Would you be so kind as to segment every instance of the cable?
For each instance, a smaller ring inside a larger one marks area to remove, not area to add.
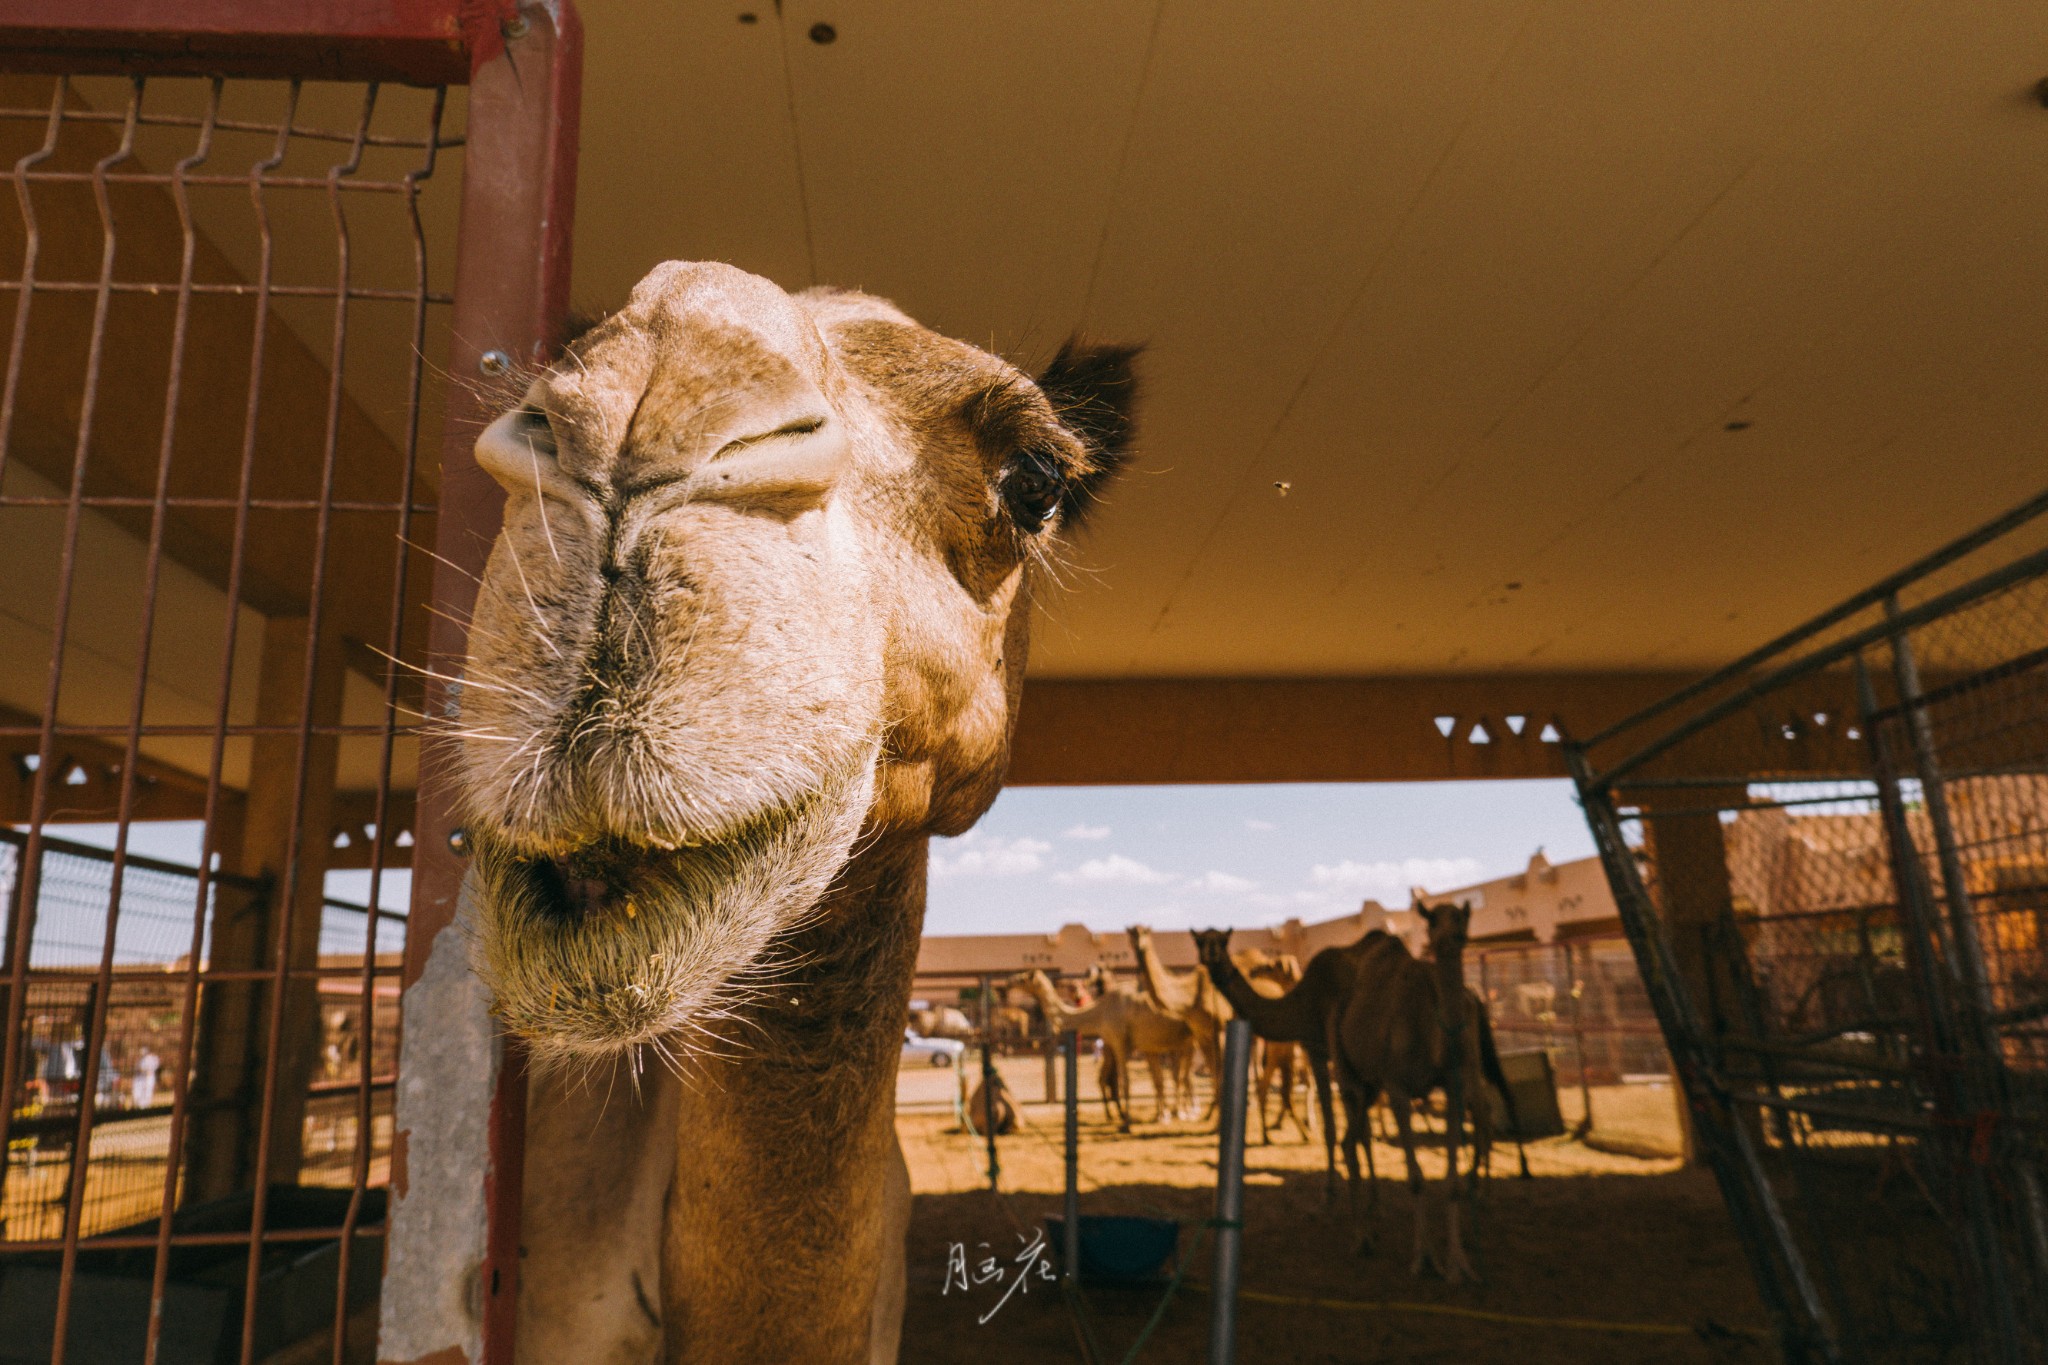
[[[1240,1289],[1240,1299],[1278,1305],[1312,1307],[1351,1312],[1403,1312],[1460,1318],[1512,1325],[1616,1332],[1661,1336],[1694,1336],[1695,1329],[1677,1324],[1521,1315],[1452,1305],[1397,1301],[1363,1301],[1283,1295]],[[1193,1292],[1209,1293],[1209,1286],[1192,1281],[1185,1286]]]

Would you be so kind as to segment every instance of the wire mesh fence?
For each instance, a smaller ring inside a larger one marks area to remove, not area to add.
[[[1594,937],[1581,940],[1468,949],[1465,961],[1468,984],[1487,1002],[1499,1047],[1505,1051],[1541,1048],[1551,1052],[1560,1083],[1601,1086],[1625,1083],[1635,1079],[1668,1078],[1672,1068],[1655,1015],[1642,988],[1628,943],[1620,938]]]
[[[330,1338],[337,1363],[370,1348],[390,1150],[404,917],[331,901],[325,877],[339,866],[367,875],[369,905],[390,903],[392,874],[409,860],[424,652],[438,481],[420,437],[439,425],[454,227],[447,92],[336,81],[0,75],[0,174],[10,178],[12,211],[0,214],[0,557],[10,597],[0,622],[0,880],[7,917],[0,966],[0,1357],[9,1360],[263,1360],[296,1343]],[[195,829],[189,864],[143,855],[158,821]],[[106,849],[62,837],[81,824],[98,829]]]
[[[2038,1362],[2048,1358],[2048,1219],[2041,1186],[2048,1149],[2048,938],[2048,516],[2045,496],[1885,581],[1693,688],[1570,750],[1575,774],[1645,984],[1685,1087],[1696,1141],[1715,1169],[1790,1360]]]

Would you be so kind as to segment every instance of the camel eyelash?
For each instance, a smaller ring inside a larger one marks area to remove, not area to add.
[[[998,491],[1006,510],[1019,529],[1028,535],[1041,530],[1059,507],[1067,492],[1067,479],[1064,465],[1057,455],[1043,451],[1025,451],[1015,457],[1004,469],[999,482]]]

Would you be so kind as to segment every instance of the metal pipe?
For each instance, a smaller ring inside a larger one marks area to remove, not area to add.
[[[1235,1018],[1227,1024],[1219,1088],[1219,1143],[1214,1265],[1209,1365],[1231,1365],[1235,1360],[1237,1305],[1241,1256],[1244,1160],[1249,1056],[1252,1030],[1247,1019]]]
[[[1894,680],[1899,696],[1899,707],[1921,789],[1922,802],[1935,843],[1949,925],[1950,970],[1957,978],[1965,1008],[1963,1040],[1989,1058],[1998,1055],[1998,1039],[1981,1023],[1992,1007],[1987,970],[1966,878],[1947,803],[1945,784],[1935,747],[1931,722],[1922,698],[1917,661],[1908,635],[1903,629],[1891,640]],[[1897,623],[1901,612],[1894,596],[1885,600],[1886,621]]]
[[[992,1060],[989,1041],[991,1024],[991,977],[984,973],[980,978],[980,1036],[982,1083],[981,1090],[980,1120],[986,1141],[988,1182],[992,1192],[998,1188],[1000,1171],[997,1152],[996,1135],[999,1079]]]
[[[1999,1038],[1986,1020],[1993,1007],[1986,964],[1966,876],[1951,819],[1928,707],[1924,704],[1915,653],[1895,594],[1884,601],[1886,623],[1900,627],[1890,640],[1899,710],[1921,788],[1922,805],[1933,837],[1949,923],[1949,967],[1959,989],[1958,1032],[1964,1064],[1959,1074],[1969,1088],[1961,1098],[1965,1115],[1998,1112],[2002,1059]],[[1974,1279],[1992,1323],[1981,1341],[1988,1359],[2017,1363],[2022,1358],[2018,1310],[2005,1252],[1997,1231],[1996,1200],[1980,1163],[1958,1163],[1969,1229],[1961,1250],[1976,1262]],[[1905,856],[1918,858],[1909,824],[1901,821]],[[2034,1245],[2044,1240],[2039,1226],[2029,1228]],[[2023,1199],[2018,1205],[2023,1216],[2037,1211]]]
[[[1073,1030],[1066,1030],[1060,1035],[1059,1046],[1063,1055],[1065,1087],[1064,1128],[1064,1160],[1065,1170],[1062,1262],[1068,1283],[1074,1290],[1079,1288],[1080,1242],[1078,1197],[1079,1102],[1078,1091],[1078,1056],[1079,1034]]]

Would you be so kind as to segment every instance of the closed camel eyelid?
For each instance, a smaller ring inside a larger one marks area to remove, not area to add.
[[[711,457],[714,461],[729,454],[769,440],[812,434],[822,429],[828,422],[824,415],[797,419],[771,431],[734,439],[723,446]]]

